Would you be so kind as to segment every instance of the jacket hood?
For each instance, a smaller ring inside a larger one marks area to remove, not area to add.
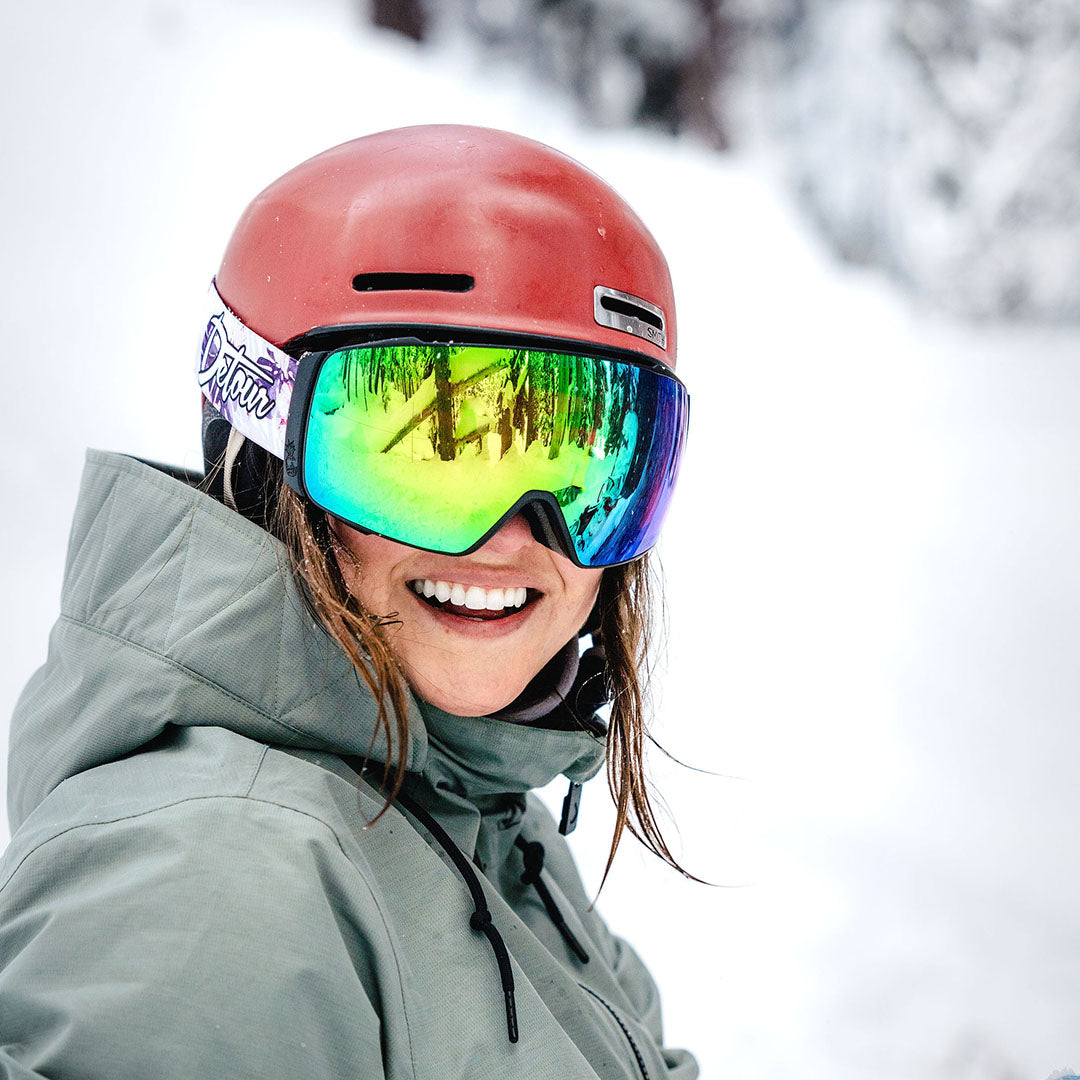
[[[50,792],[67,777],[145,748],[170,725],[224,727],[261,742],[395,764],[376,725],[376,703],[339,646],[310,615],[291,576],[284,547],[261,528],[186,483],[136,459],[91,450],[88,455],[68,548],[60,616],[50,638],[48,659],[23,691],[12,721],[9,767],[9,817],[13,832]],[[455,717],[409,697],[407,766],[415,786],[451,792],[473,803],[543,785],[562,773],[579,783],[595,775],[603,763],[604,741],[586,732],[525,727],[487,718]]]

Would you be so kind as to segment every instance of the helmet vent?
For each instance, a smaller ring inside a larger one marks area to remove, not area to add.
[[[357,274],[353,279],[352,285],[355,290],[362,292],[404,290],[416,290],[458,292],[468,292],[475,286],[475,279],[470,274],[435,273],[374,272]]]
[[[594,318],[598,324],[627,332],[658,345],[666,349],[666,337],[665,318],[662,309],[646,300],[624,292],[598,285],[594,290]]]
[[[659,330],[663,330],[663,320],[658,316],[637,305],[620,300],[610,296],[602,296],[600,302],[601,306],[607,311],[638,319]]]

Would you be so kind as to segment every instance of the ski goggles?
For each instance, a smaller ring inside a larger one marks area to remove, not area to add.
[[[286,480],[295,491],[350,526],[419,548],[453,556],[472,553],[519,511],[525,514],[537,539],[584,567],[603,567],[633,560],[654,546],[670,501],[687,429],[689,398],[685,388],[666,366],[638,354],[568,342],[446,327],[360,327],[313,331],[280,350],[254,334],[226,307],[212,286],[212,311],[204,335],[198,378],[205,396],[237,430],[284,461]]]

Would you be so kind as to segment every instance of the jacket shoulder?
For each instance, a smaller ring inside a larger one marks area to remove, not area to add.
[[[173,845],[185,845],[208,858],[229,836],[221,828],[204,837],[200,831],[211,823],[202,813],[203,803],[213,802],[226,813],[235,834],[258,821],[279,834],[277,843],[259,859],[260,872],[269,872],[268,856],[281,856],[291,844],[309,842],[311,833],[328,847],[342,847],[342,834],[355,835],[355,816],[367,806],[372,817],[379,807],[372,792],[347,778],[354,775],[337,758],[316,752],[292,752],[260,742],[220,726],[167,726],[163,733],[137,753],[88,769],[59,784],[38,806],[16,832],[0,866],[0,889],[24,861],[69,833],[81,831],[82,842],[93,842],[93,836],[121,835],[138,821],[152,822]],[[244,861],[221,866],[223,872],[243,870]],[[338,764],[337,772],[326,766],[324,759]],[[347,858],[356,862],[357,852],[349,851]]]
[[[356,908],[347,926],[341,925],[327,899],[345,878],[360,883],[328,825],[302,810],[241,794],[203,792],[168,801],[114,819],[74,823],[31,850],[10,871],[0,895],[0,1045],[20,1045],[21,1063],[42,1073],[74,1072],[87,1077],[185,1076],[215,1073],[226,1060],[237,1075],[342,1077],[382,1062],[379,1011],[383,980],[394,973],[391,945],[376,902]],[[381,958],[387,962],[356,965],[356,957]]]

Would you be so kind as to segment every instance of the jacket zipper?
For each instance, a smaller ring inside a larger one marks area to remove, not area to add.
[[[617,1013],[608,1002],[584,984],[577,984],[600,1003],[610,1014],[624,1034],[635,1058],[643,1080],[651,1080],[650,1076],[643,1058],[629,1030]]]

